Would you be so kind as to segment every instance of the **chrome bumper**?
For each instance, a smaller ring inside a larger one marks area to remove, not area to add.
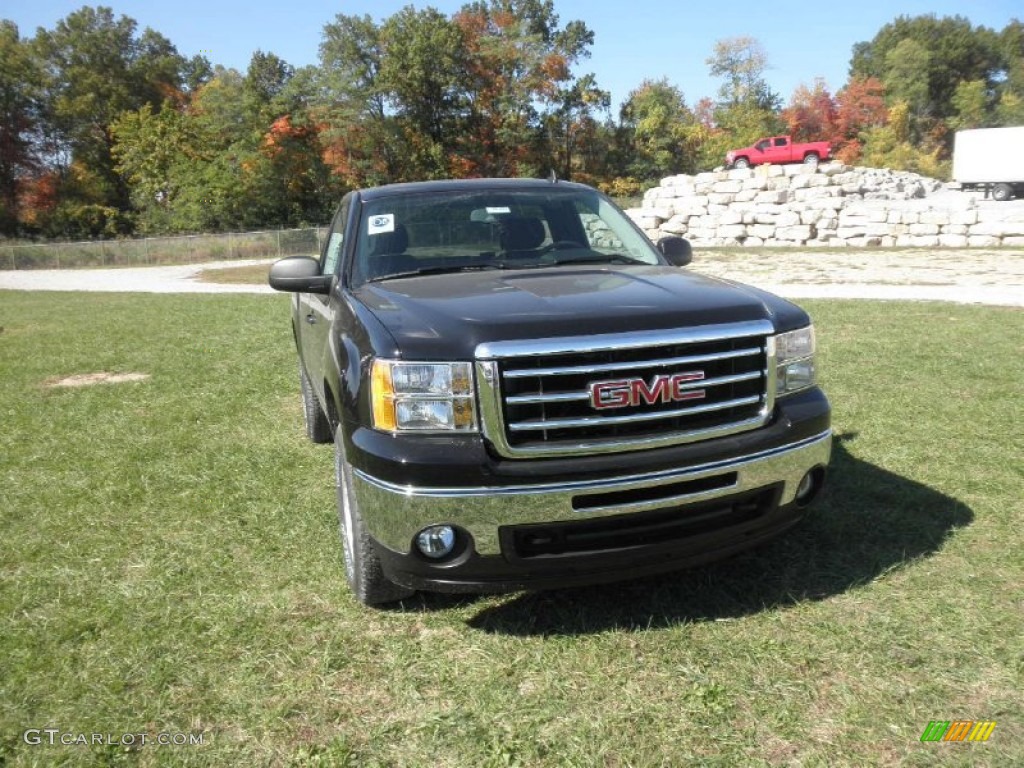
[[[794,501],[798,484],[806,472],[815,467],[829,464],[832,434],[830,430],[794,444],[728,460],[675,470],[606,479],[530,485],[471,488],[416,488],[384,482],[355,469],[353,487],[366,527],[373,538],[393,552],[409,553],[415,533],[430,524],[450,524],[459,526],[471,534],[476,552],[481,555],[500,555],[498,526],[586,519],[696,503],[783,483],[780,506]],[[588,503],[586,497],[647,489],[734,474],[728,483],[717,483],[714,489],[681,494],[644,494],[649,500],[611,505]]]

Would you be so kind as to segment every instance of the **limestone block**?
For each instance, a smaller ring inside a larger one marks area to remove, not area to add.
[[[790,189],[794,190],[803,189],[810,187],[810,177],[805,175],[801,175],[799,176],[795,176],[790,179]]]
[[[800,217],[798,213],[794,211],[784,211],[779,214],[776,220],[776,224],[780,227],[796,226],[800,224]]]
[[[743,169],[733,169],[726,172],[726,179],[733,181],[743,181],[753,179],[755,175],[754,169],[748,168]]]
[[[857,213],[850,213],[844,210],[839,212],[839,221],[841,225],[853,227],[864,227],[871,223],[870,219],[865,215]]]
[[[939,241],[942,246],[948,247],[959,248],[966,247],[968,244],[968,239],[965,235],[944,234],[939,236]]]
[[[821,210],[808,209],[799,212],[800,218],[800,224],[816,224],[821,219],[823,214]]]
[[[916,236],[931,236],[938,235],[939,231],[939,227],[934,224],[917,223],[919,224],[911,224],[909,227],[910,234]]]
[[[686,233],[688,229],[688,225],[689,217],[680,215],[674,215],[660,226],[661,230],[668,233],[681,235]]]
[[[893,226],[886,223],[871,223],[866,228],[866,235],[870,237],[883,237],[892,235],[891,226]]]
[[[830,162],[828,163],[820,164],[818,168],[819,173],[828,177],[834,177],[840,174],[848,172],[850,166],[837,162]]]
[[[701,215],[707,212],[708,206],[708,198],[705,196],[697,196],[695,197],[677,198],[672,201],[672,210],[675,214],[684,215]]]
[[[937,247],[939,244],[939,238],[936,236],[912,236],[910,238],[914,247]]]
[[[785,176],[785,171],[783,166],[773,165],[764,165],[758,167],[758,172],[769,178],[779,178]]]
[[[827,187],[831,185],[831,180],[829,176],[820,174],[816,174],[808,177],[808,186],[813,187]]]
[[[743,215],[742,211],[737,210],[733,207],[726,211],[718,218],[721,225],[740,224],[743,220]]]
[[[961,235],[966,236],[969,230],[968,226],[959,224],[949,224],[941,228],[941,233],[948,235]]]
[[[768,180],[766,176],[757,175],[750,178],[743,180],[742,185],[743,190],[752,190],[759,191],[768,189]]]
[[[978,235],[972,234],[968,236],[968,245],[971,247],[990,247],[997,246],[1001,244],[1000,238],[987,235]]]
[[[713,193],[723,193],[734,194],[740,191],[743,187],[742,182],[738,180],[725,180],[721,181],[717,181],[713,186]]]
[[[743,242],[744,246],[753,247],[759,247],[764,245],[764,240],[759,237],[748,237]]]
[[[735,198],[733,194],[725,193],[711,192],[708,197],[711,204],[726,205],[733,203]]]
[[[950,218],[951,212],[943,210],[932,209],[921,211],[919,220],[923,224],[934,224],[940,227],[951,223]]]
[[[776,231],[776,239],[787,241],[795,241],[800,242],[805,241],[813,237],[812,227],[805,225],[795,225],[797,226],[779,227]]]
[[[868,221],[872,223],[880,223],[887,222],[888,218],[888,211],[884,209],[872,209],[867,212]]]
[[[862,226],[844,226],[841,223],[836,232],[838,238],[845,240],[856,238],[865,237],[867,234],[867,230],[866,225]]]
[[[979,219],[977,209],[969,209],[967,210],[959,210],[950,212],[950,223],[961,225],[972,225],[977,223]]]
[[[843,208],[846,203],[843,197],[813,197],[804,201],[805,207],[825,210],[838,211]],[[816,190],[801,190],[796,194],[799,196],[815,192]]]
[[[783,204],[787,202],[789,194],[787,190],[782,189],[780,190],[773,190],[760,192],[755,198],[755,202],[761,203],[778,204]]]
[[[902,223],[907,225],[919,223],[919,212],[912,210],[903,210],[901,216]]]
[[[736,203],[741,203],[754,201],[759,193],[755,190],[742,190],[736,193],[735,197]]]
[[[1018,222],[1019,221],[1002,220],[1004,221],[980,221],[970,227],[970,234],[1003,238],[1008,237],[1024,236],[1024,221]]]
[[[721,238],[732,238],[739,239],[747,237],[747,230],[746,226],[739,224],[721,225],[717,231],[717,236]]]
[[[891,224],[902,224],[902,211],[896,210],[889,210],[886,221]]]
[[[1006,246],[1019,247],[1024,247],[1024,237],[1016,236],[1010,236],[1002,239],[1002,245]]]
[[[748,232],[753,236],[764,239],[769,239],[775,237],[776,227],[774,224],[756,224],[748,228]]]

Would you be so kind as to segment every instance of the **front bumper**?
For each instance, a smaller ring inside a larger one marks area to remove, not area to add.
[[[353,488],[368,530],[377,544],[386,575],[394,582],[414,588],[447,591],[480,591],[565,586],[638,576],[713,560],[770,538],[799,520],[803,510],[796,500],[798,484],[809,471],[817,469],[822,478],[831,453],[831,429],[800,440],[729,458],[653,472],[569,481],[468,488],[452,487],[415,488],[382,480],[356,468]],[[449,561],[429,561],[411,546],[417,531],[433,523],[457,526],[461,546]]]

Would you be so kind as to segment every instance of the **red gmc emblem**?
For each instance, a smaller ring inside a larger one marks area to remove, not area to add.
[[[702,380],[706,377],[703,371],[693,371],[668,375],[664,374],[657,375],[648,382],[639,378],[634,378],[592,382],[589,387],[591,406],[596,409],[608,409],[639,405],[643,403],[650,405],[657,403],[677,402],[702,399],[707,395],[705,389],[692,389],[684,388],[684,383]]]

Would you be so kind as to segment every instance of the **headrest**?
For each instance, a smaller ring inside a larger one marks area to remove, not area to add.
[[[536,249],[543,243],[546,235],[543,223],[540,219],[532,217],[506,217],[501,220],[501,248],[506,251],[518,251]]]
[[[378,256],[394,254],[402,254],[407,250],[409,242],[407,229],[404,225],[398,224],[392,232],[370,235],[371,239],[371,256]]]

